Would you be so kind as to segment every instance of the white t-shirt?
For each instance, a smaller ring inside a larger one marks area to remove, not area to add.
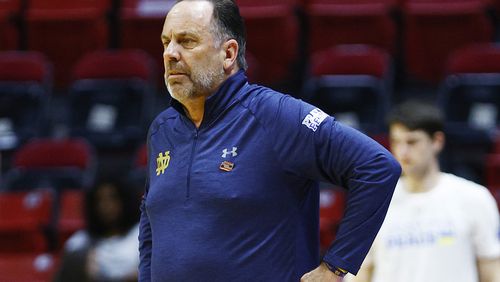
[[[446,173],[441,173],[437,186],[428,192],[422,193],[408,193],[399,180],[385,220],[366,259],[373,262],[374,269],[372,282],[474,282],[478,281],[476,258],[494,258],[500,256],[499,226],[500,222],[498,211],[495,200],[486,188],[465,179]]]
[[[95,264],[97,265],[98,271],[97,275],[99,279],[123,279],[132,275],[137,272],[139,261],[138,241],[139,227],[137,223],[130,229],[128,233],[122,236],[114,236],[98,240],[93,247],[95,254]],[[66,250],[70,251],[79,249],[84,246],[88,245],[90,241],[90,237],[86,231],[82,230],[72,235],[66,244]]]

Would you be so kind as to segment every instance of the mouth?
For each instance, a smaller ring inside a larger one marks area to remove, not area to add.
[[[178,79],[182,77],[186,77],[187,75],[186,73],[176,72],[171,72],[169,73],[167,78],[170,79]]]
[[[411,162],[409,161],[402,161],[399,163],[403,166],[410,166],[411,164]]]
[[[168,70],[168,75],[187,75],[187,73],[183,71],[175,70],[170,70],[169,72]]]

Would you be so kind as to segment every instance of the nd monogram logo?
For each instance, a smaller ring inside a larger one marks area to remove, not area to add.
[[[170,157],[169,152],[170,154],[170,151],[166,151],[164,156],[162,152],[159,153],[157,160],[156,158],[157,164],[157,168],[156,170],[157,176],[164,173],[165,169],[169,166]]]

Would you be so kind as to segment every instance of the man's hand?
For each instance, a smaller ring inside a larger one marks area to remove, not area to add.
[[[323,261],[317,268],[303,275],[300,281],[301,282],[340,282],[344,279],[341,277],[336,275],[331,271],[330,271]]]

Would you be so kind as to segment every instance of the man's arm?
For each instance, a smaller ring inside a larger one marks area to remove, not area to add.
[[[329,269],[324,262],[314,270],[303,275],[301,282],[329,281],[334,282],[369,282],[372,280],[373,266],[372,264],[363,264],[359,270],[356,276],[348,273],[343,280],[342,277],[336,275],[331,271]],[[495,280],[488,280],[482,281],[479,282],[499,282]]]
[[[474,193],[468,197],[468,204],[470,207],[470,219],[473,223],[473,232],[472,237],[476,258],[479,280],[481,282],[500,282],[500,242],[499,238],[500,230],[500,218],[495,200],[489,191],[485,187],[479,186],[475,188]]]
[[[355,282],[370,282],[372,281],[374,266],[373,260],[374,254],[374,246],[372,246],[356,276],[348,272],[343,280],[331,280],[332,281]],[[324,261],[320,266],[307,274],[302,278],[310,278],[309,274],[315,274],[313,277],[317,275],[324,275],[321,270],[321,266],[325,264]],[[312,280],[304,279],[302,282],[316,281]],[[326,278],[327,276],[321,276]]]
[[[337,233],[336,239],[325,255],[323,260],[331,266],[344,269],[351,273],[357,273],[385,217],[396,184],[400,176],[401,169],[398,163],[391,154],[378,143],[355,129],[345,126],[315,107],[287,96],[275,95],[262,95],[265,97],[252,104],[252,110],[262,114],[257,114],[265,128],[274,138],[274,150],[284,169],[305,178],[334,183],[347,189],[348,193],[347,207]]]
[[[330,137],[333,143],[329,148],[337,148],[331,157],[335,159],[335,171],[341,171],[341,185],[347,189],[348,193],[345,212],[337,232],[335,241],[322,259],[330,265],[343,268],[355,275],[366,256],[382,224],[388,209],[397,182],[400,176],[401,170],[400,166],[390,153],[377,143],[354,129],[353,129],[334,122],[326,125],[331,126]]]
[[[492,259],[488,259],[482,258],[484,259],[478,259],[477,261],[479,277],[479,281],[482,282],[500,282],[500,258]]]
[[[323,261],[316,269],[303,275],[300,281],[301,282],[319,282],[323,281],[338,282],[342,282],[343,278],[340,276],[335,275],[326,265]]]

